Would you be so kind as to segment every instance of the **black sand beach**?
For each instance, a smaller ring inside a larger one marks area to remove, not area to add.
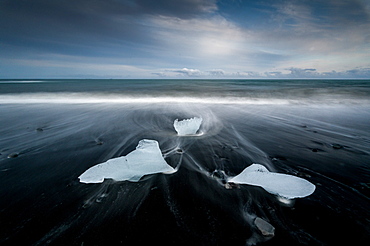
[[[0,183],[0,245],[142,245],[158,243],[165,245],[311,245],[365,245],[370,239],[370,182],[370,115],[369,104],[356,101],[340,93],[334,96],[343,96],[343,102],[313,103],[309,100],[295,100],[287,104],[265,103],[247,103],[187,102],[95,103],[67,102],[31,102],[29,94],[18,97],[26,99],[22,102],[13,101],[16,97],[12,88],[0,96]],[[92,166],[112,158],[122,156],[134,150],[140,139],[156,139],[168,164],[180,170],[172,175],[157,174],[145,176],[140,182],[115,182],[109,179],[100,184],[81,184],[77,177]],[[291,200],[281,199],[256,186],[241,185],[227,190],[222,181],[223,176],[234,176],[253,163],[263,164],[271,171],[302,177],[316,185],[316,191],[308,197]],[[202,117],[201,136],[178,137],[172,123],[176,119],[185,119],[195,116]],[[270,223],[275,228],[274,237],[264,237],[253,221],[258,217]],[[267,87],[259,87],[252,90],[259,95]],[[70,97],[86,98],[81,93]],[[361,100],[366,99],[367,86]],[[52,91],[57,99],[60,92]],[[260,99],[247,97],[249,101]],[[43,96],[32,94],[37,99]],[[243,93],[236,89],[239,97]],[[70,94],[77,91],[65,90]],[[143,94],[148,95],[149,87]]]

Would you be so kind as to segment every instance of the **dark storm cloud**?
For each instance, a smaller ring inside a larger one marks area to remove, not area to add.
[[[173,16],[180,18],[188,18],[214,10],[216,7],[213,1],[199,0],[182,0],[178,1],[166,0],[153,1],[145,0],[75,0],[71,1],[53,0],[35,0],[31,1],[15,0],[5,0],[0,3],[0,25],[1,31],[0,42],[12,46],[45,50],[58,53],[81,55],[114,55],[110,48],[118,49],[120,46],[133,51],[138,44],[150,44],[156,41],[151,39],[151,29],[145,22],[146,16],[154,15]],[[95,50],[95,46],[100,49]]]
[[[173,16],[182,18],[186,18],[193,17],[197,15],[211,12],[216,10],[217,8],[216,4],[216,0],[160,0],[152,1],[154,0],[137,0],[136,3],[139,6],[140,10],[147,13],[164,15],[169,16]]]
[[[182,18],[189,18],[201,14],[216,10],[216,6],[213,0],[155,0],[81,0],[72,0],[68,1],[58,0],[34,0],[30,1],[20,0],[5,0],[0,3],[0,12],[2,15],[1,22],[3,26],[19,24],[19,27],[33,27],[37,32],[37,29],[46,28],[51,29],[54,25],[63,26],[66,31],[70,29],[73,30],[77,27],[85,27],[87,30],[95,28],[92,26],[102,21],[101,27],[107,24],[114,24],[114,20],[125,18],[132,16],[140,18],[143,15],[157,15],[172,16]],[[102,29],[94,29],[97,31],[105,31]]]
[[[47,1],[43,0],[27,1],[12,0],[3,2],[1,6],[1,13],[2,17],[0,23],[2,30],[1,41],[13,45],[30,49],[38,49],[57,52],[61,52],[65,54],[83,52],[86,48],[90,53],[93,46],[104,44],[104,42],[125,37],[125,41],[130,41],[141,40],[142,36],[134,29],[130,30],[129,19],[116,21],[115,16],[123,12],[109,4],[105,5],[103,1],[68,1],[68,5],[65,1]]]
[[[24,14],[33,16],[36,18],[41,16],[39,15],[47,15],[53,18],[62,20],[63,21],[78,21],[86,15],[100,16],[111,15],[129,15],[152,14],[159,14],[168,16],[187,17],[192,17],[195,15],[205,13],[216,10],[217,7],[214,0],[154,0],[71,0],[52,0],[34,0],[30,1],[22,0],[3,0],[0,4],[2,12],[15,11],[19,14]]]

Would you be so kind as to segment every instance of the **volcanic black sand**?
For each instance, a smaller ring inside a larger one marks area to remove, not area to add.
[[[370,241],[370,182],[370,111],[366,105],[304,105],[190,104],[185,103],[97,104],[4,104],[0,105],[0,245],[155,245],[251,245],[258,243],[265,245],[364,245]],[[77,177],[92,166],[133,151],[141,139],[157,140],[168,164],[180,170],[172,175],[157,174],[145,176],[140,182],[115,182],[109,179],[100,184],[81,184]],[[253,163],[263,164],[271,171],[302,177],[316,185],[316,191],[310,196],[293,200],[280,199],[259,187],[245,185],[225,188],[223,179],[228,176],[234,176]],[[178,137],[173,127],[173,120],[194,117],[203,117],[200,136]],[[274,237],[264,237],[255,224],[257,216],[275,227]]]

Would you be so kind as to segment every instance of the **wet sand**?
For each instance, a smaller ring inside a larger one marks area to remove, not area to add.
[[[263,245],[336,245],[340,244],[363,245],[369,241],[370,173],[370,112],[366,106],[356,105],[286,105],[162,104],[104,104],[14,104],[0,105],[0,198],[0,244],[6,245],[124,245],[160,243],[166,245],[251,245],[259,242]],[[146,176],[139,182],[115,182],[107,179],[103,184],[81,184],[77,177],[90,167],[114,157],[125,155],[135,149],[138,142],[144,138],[157,140],[168,164],[175,166],[180,165],[178,172],[171,175],[158,174]],[[263,164],[271,171],[294,175],[308,180],[316,185],[316,190],[311,196],[290,201],[282,200],[258,187],[242,185],[238,188],[226,189],[216,172],[232,177],[253,163]],[[194,117],[203,117],[202,136],[178,137],[173,127],[173,120]],[[275,229],[275,236],[271,238],[264,237],[253,222],[258,217],[269,222]]]

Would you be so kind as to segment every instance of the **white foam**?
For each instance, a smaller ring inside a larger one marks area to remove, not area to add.
[[[45,81],[37,80],[3,80],[1,81],[0,82],[1,83],[40,83]]]
[[[133,95],[127,94],[105,93],[75,92],[55,92],[51,93],[47,92],[39,92],[35,93],[18,93],[0,94],[0,104],[94,104],[98,103],[105,104],[156,104],[161,103],[165,104],[174,103],[201,104],[224,105],[222,104],[239,105],[302,105],[321,105],[325,104],[332,105],[340,105],[353,104],[357,105],[370,104],[370,99],[364,98],[320,98],[316,99],[292,98],[288,97],[284,98],[275,98],[231,96],[207,96],[203,97],[185,96],[173,96],[159,95],[155,96],[149,95]]]
[[[163,157],[157,141],[153,140],[143,139],[138,144],[135,150],[124,156],[108,160],[108,161],[94,166],[90,168],[81,175],[79,177],[81,183],[102,183],[106,179],[112,179],[116,181],[125,181],[125,180],[137,182],[143,176],[148,174],[161,173],[170,174],[176,172],[176,170],[167,164]]]
[[[155,96],[143,95],[137,96],[127,95],[96,93],[82,93],[78,92],[72,93],[61,92],[53,93],[45,93],[41,92],[39,93],[28,93],[6,94],[0,95],[0,103],[3,104],[92,104],[96,103],[121,104],[135,104],[178,103],[205,104],[231,104],[254,105],[283,105],[290,104],[292,101],[285,99],[250,98],[236,97],[204,97],[178,96]]]
[[[197,117],[193,117],[195,118],[185,119],[179,122],[177,118],[174,122],[174,127],[178,134],[178,135],[182,136],[187,135],[195,135],[199,129],[202,122],[202,118]]]
[[[299,198],[305,197],[311,195],[315,190],[315,185],[304,179],[290,175],[278,173],[269,172],[263,165],[257,164],[253,164],[246,168],[238,175],[229,179],[228,178],[228,182],[251,185],[260,186],[268,192],[288,199]]]

